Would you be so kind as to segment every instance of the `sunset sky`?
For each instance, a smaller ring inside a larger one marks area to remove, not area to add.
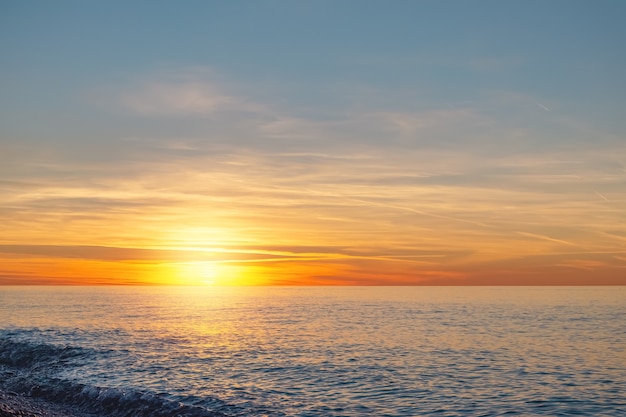
[[[398,285],[486,285],[626,284],[626,1],[439,1],[325,1],[6,1],[0,2],[0,284],[35,284]]]

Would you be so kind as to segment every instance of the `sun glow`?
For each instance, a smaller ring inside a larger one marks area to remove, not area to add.
[[[254,281],[250,276],[244,267],[237,265],[231,265],[227,263],[210,261],[204,261],[200,262],[191,262],[176,264],[174,272],[172,276],[172,283],[180,285],[219,286],[254,285]]]

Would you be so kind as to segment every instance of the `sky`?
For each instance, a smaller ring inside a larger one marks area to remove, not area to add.
[[[2,1],[0,10],[0,284],[335,285],[626,285],[626,24],[626,2],[561,0],[465,1],[440,0],[244,1]]]

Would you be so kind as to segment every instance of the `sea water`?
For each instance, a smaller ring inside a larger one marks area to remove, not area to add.
[[[440,416],[564,415],[609,416],[626,415],[626,287],[110,287],[0,287],[0,388],[68,404],[87,415],[144,416]]]

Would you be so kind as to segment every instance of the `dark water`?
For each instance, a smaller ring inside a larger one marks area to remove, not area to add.
[[[561,415],[626,416],[626,287],[478,287],[237,288],[125,287],[0,287],[0,387],[71,405],[90,414],[124,416],[448,416]]]

